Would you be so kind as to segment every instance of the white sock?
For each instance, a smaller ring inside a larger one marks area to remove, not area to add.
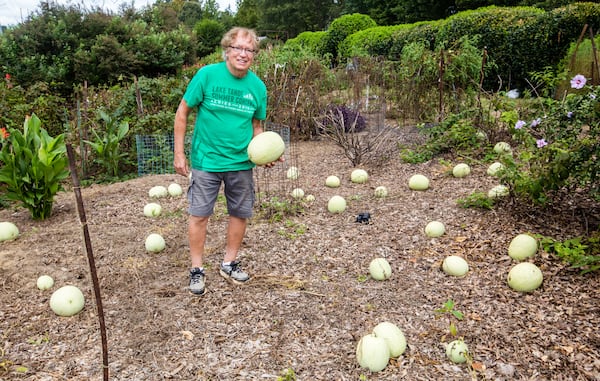
[[[230,260],[229,262],[227,262],[223,261],[222,264],[224,266],[230,266],[231,264]]]

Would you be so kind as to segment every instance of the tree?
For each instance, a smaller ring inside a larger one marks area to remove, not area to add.
[[[219,18],[219,14],[220,14],[218,3],[214,0],[205,0],[202,9],[205,18],[216,20]]]
[[[238,0],[237,7],[237,12],[234,18],[234,21],[236,25],[242,26],[250,28],[257,28],[261,17],[260,7],[261,0]]]
[[[191,34],[182,28],[174,8],[164,3],[159,3],[155,9],[145,9],[140,18],[130,17],[126,19],[108,14],[99,9],[83,13],[79,8],[73,6],[67,7],[51,2],[40,4],[40,9],[24,22],[0,35],[0,61],[3,71],[10,74],[14,83],[28,89],[33,85],[39,83],[56,93],[70,95],[74,85],[87,81],[91,85],[115,83],[121,76],[151,76],[173,73],[183,65],[192,63],[195,57],[196,47]],[[144,20],[148,18],[159,20],[156,24]]]
[[[194,31],[198,42],[197,49],[197,53],[199,57],[202,57],[210,54],[215,51],[220,44],[220,40],[225,32],[225,28],[222,24],[215,20],[205,19],[196,24]]]
[[[393,8],[393,12],[404,15],[404,17],[401,21],[401,23],[412,23],[420,21],[424,21],[444,19],[456,11],[456,5],[454,0],[399,0],[397,6]]]
[[[288,39],[296,36],[303,31],[317,31],[326,29],[329,23],[340,15],[341,9],[340,4],[334,0],[312,0],[308,1],[286,0],[260,0],[259,3],[262,9],[262,16],[258,24],[258,29],[265,31],[274,31],[285,32]]]
[[[178,17],[179,21],[189,28],[193,28],[196,23],[202,19],[203,15],[202,4],[197,1],[185,1],[182,6],[179,12]]]
[[[93,45],[88,49],[79,49],[74,56],[74,73],[79,82],[83,82],[84,80],[93,85],[105,83],[111,83],[118,79],[120,75],[128,76],[138,72],[141,64],[136,58],[134,54],[125,47],[113,36],[102,34],[97,36]]]
[[[349,14],[358,13],[370,16],[378,25],[395,25],[400,23],[404,18],[404,14],[401,8],[403,1],[399,0],[384,1],[380,0],[346,0],[343,7],[344,14]]]

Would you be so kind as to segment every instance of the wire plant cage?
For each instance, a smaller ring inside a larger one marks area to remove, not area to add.
[[[262,166],[258,166],[254,169],[255,187],[257,198],[257,204],[260,205],[275,199],[280,201],[292,199],[291,193],[293,189],[300,188],[300,183],[299,178],[287,178],[288,170],[293,167],[300,171],[298,160],[298,156],[295,144],[291,138],[291,132],[289,126],[277,123],[267,122],[265,125],[265,131],[273,131],[279,134],[285,142],[284,162],[279,162],[271,168],[267,168]]]
[[[290,129],[287,125],[265,122],[265,130],[277,132],[285,142],[284,162],[279,162],[271,168],[261,167],[254,168],[255,187],[258,203],[276,197],[280,199],[291,198],[291,191],[299,186],[298,179],[287,179],[287,172],[290,167],[299,168],[298,157],[295,146],[292,142]],[[174,154],[174,138],[173,133],[167,134],[143,135],[135,135],[136,145],[138,176],[175,173],[173,166]],[[191,142],[191,134],[187,134],[185,139],[186,155],[188,155]]]

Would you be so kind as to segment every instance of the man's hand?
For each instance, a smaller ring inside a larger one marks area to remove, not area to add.
[[[274,167],[277,163],[278,162],[285,162],[285,159],[283,155],[279,158],[279,159],[275,161],[264,165],[264,167],[269,168],[270,168]]]
[[[188,177],[190,173],[190,170],[188,165],[187,160],[184,154],[175,154],[174,161],[174,168],[176,172],[177,173],[183,176]]]

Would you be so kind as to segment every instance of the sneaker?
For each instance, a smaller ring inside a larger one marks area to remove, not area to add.
[[[239,261],[234,261],[229,265],[225,265],[221,264],[220,269],[220,273],[224,278],[236,283],[240,284],[244,283],[250,279],[249,275],[241,269]]]
[[[205,277],[204,270],[197,267],[190,270],[190,283],[189,288],[190,292],[196,295],[203,295],[205,292]]]

